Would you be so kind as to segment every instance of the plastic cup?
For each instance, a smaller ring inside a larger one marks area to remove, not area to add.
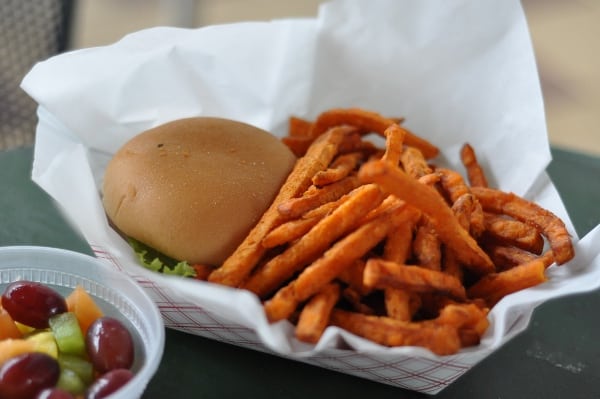
[[[113,269],[102,261],[90,256],[70,251],[55,248],[28,246],[0,247],[0,293],[11,281],[26,280],[44,283],[64,295],[68,295],[77,285],[81,285],[95,300],[107,316],[118,318],[128,327],[134,338],[135,348],[135,360],[132,369],[135,378],[108,398],[112,399],[129,399],[141,397],[148,383],[157,370],[163,354],[165,337],[165,329],[159,310],[144,290],[125,274]]]

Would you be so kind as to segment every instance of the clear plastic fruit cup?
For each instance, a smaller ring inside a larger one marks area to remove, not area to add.
[[[108,398],[113,399],[129,399],[141,397],[148,383],[157,370],[163,354],[165,337],[164,325],[159,310],[144,290],[125,274],[113,269],[102,261],[90,256],[56,248],[29,246],[0,247],[0,293],[11,282],[19,280],[35,281],[45,284],[66,296],[78,285],[82,286],[94,299],[106,315],[117,318],[126,325],[134,338],[135,358],[132,368],[134,378]]]

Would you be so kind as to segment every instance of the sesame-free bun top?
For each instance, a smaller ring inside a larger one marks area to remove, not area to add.
[[[196,117],[177,120],[148,130],[132,138],[119,149],[106,168],[103,184],[103,204],[108,217],[119,231],[177,260],[218,266],[234,251],[271,203],[294,165],[295,157],[279,139],[267,132],[247,124],[220,118]]]

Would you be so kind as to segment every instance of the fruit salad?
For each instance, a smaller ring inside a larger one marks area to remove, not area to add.
[[[7,286],[1,296],[0,309],[0,398],[25,399],[97,399],[106,397],[120,388],[133,378],[132,368],[135,356],[135,347],[132,334],[120,320],[105,315],[94,299],[79,285],[66,297],[47,285],[31,281],[16,281]]]

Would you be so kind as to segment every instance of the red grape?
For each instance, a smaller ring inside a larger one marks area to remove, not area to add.
[[[99,399],[104,398],[118,390],[133,378],[133,373],[127,369],[115,369],[100,376],[88,389],[86,393],[86,399]]]
[[[134,345],[132,336],[126,327],[117,319],[105,316],[94,321],[87,331],[86,338],[86,346],[88,355],[95,369],[102,373],[119,368],[128,369],[132,366],[134,359]]]
[[[11,358],[4,363],[0,369],[0,398],[23,399],[32,399],[41,391],[46,388],[53,387],[57,383],[60,373],[60,368],[58,362],[53,358],[45,353],[37,352],[32,352],[16,356]]]
[[[62,389],[58,388],[47,388],[40,392],[36,398],[37,399],[74,399],[74,396],[70,393]]]
[[[7,286],[2,296],[2,306],[10,315],[14,320],[28,326],[40,329],[47,328],[49,318],[56,314],[66,312],[67,308],[66,300],[57,292],[51,288],[40,283],[25,281],[16,281]]]

